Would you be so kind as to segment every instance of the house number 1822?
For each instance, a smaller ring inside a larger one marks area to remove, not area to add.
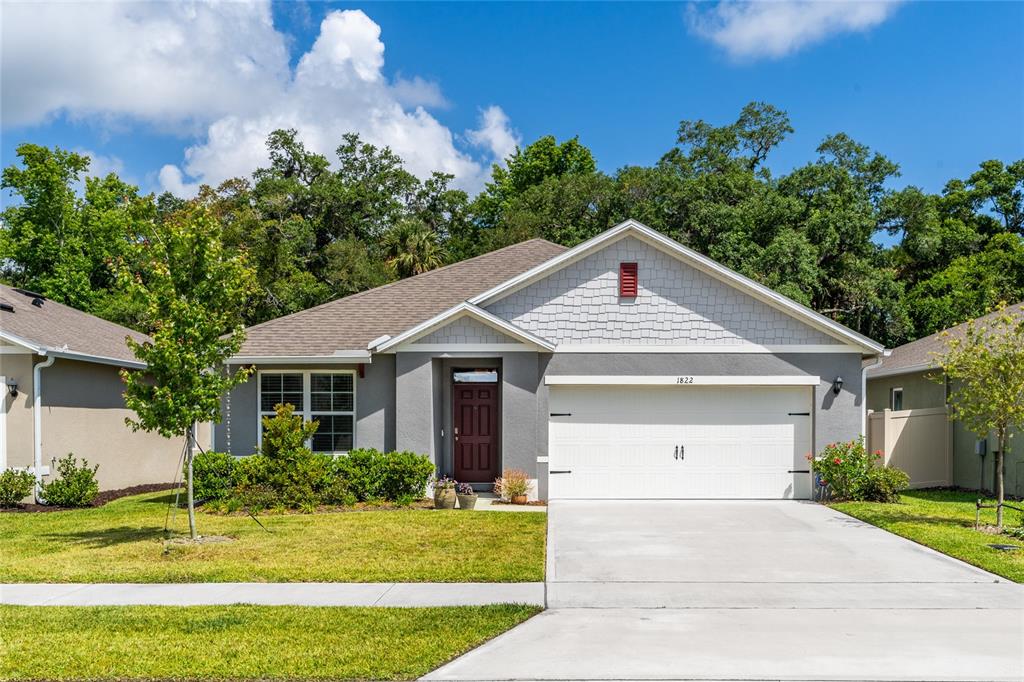
[[[677,384],[692,384],[694,380],[693,376],[681,376],[677,378]]]

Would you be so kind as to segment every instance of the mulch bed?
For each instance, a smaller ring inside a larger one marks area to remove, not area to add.
[[[100,507],[110,502],[123,497],[153,492],[157,492],[177,489],[181,485],[173,483],[157,483],[133,486],[115,490],[101,491],[89,506],[94,507]],[[17,507],[0,509],[0,513],[41,513],[71,510],[75,508],[29,503],[22,504]]]
[[[492,505],[524,506],[547,506],[547,502],[543,500],[534,500],[526,502],[524,505],[517,505],[509,501],[501,500],[493,500]]]

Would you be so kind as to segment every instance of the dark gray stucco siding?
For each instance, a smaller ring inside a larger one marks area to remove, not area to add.
[[[364,365],[364,377],[358,377],[358,365],[322,365],[308,364],[291,366],[269,365],[257,367],[263,370],[286,371],[324,371],[351,370],[356,372],[356,447],[395,450],[395,361],[393,356],[375,356],[372,363]],[[222,402],[222,422],[214,428],[214,443],[217,450],[239,456],[247,456],[256,452],[258,445],[258,375],[254,373],[247,381],[234,388]]]
[[[741,376],[802,375],[819,376],[821,380],[815,391],[815,408],[814,443],[816,452],[829,443],[858,437],[861,431],[864,406],[861,394],[861,359],[858,353],[733,354],[689,353],[656,353],[646,354],[589,353],[585,354],[554,354],[548,365],[545,375],[697,375]],[[832,393],[832,382],[838,375],[845,381],[838,396]]]
[[[378,355],[373,358],[373,362],[364,366],[364,377],[356,380],[357,393],[356,408],[357,419],[356,430],[356,447],[391,451],[395,449],[395,407],[396,401],[395,356],[389,355]]]
[[[396,353],[395,358],[395,396],[396,406],[395,437],[396,449],[412,451],[427,455],[437,464],[435,440],[435,402],[433,357],[428,353]]]

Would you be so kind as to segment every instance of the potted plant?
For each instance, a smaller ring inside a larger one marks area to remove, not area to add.
[[[501,478],[496,479],[494,486],[494,490],[497,495],[503,499],[515,504],[526,504],[528,500],[528,494],[532,485],[525,471],[517,469],[505,469]]]
[[[471,510],[475,508],[478,497],[471,484],[467,483],[458,483],[456,489],[456,494],[458,502],[458,508],[461,509]]]
[[[457,483],[454,479],[444,476],[445,477],[435,478],[433,482],[434,509],[454,509],[456,502],[456,493],[455,491]]]

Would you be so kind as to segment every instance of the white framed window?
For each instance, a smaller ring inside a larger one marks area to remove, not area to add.
[[[903,387],[896,387],[891,389],[890,390],[890,409],[893,411],[899,411],[903,410]]]
[[[351,370],[286,370],[260,370],[257,375],[259,411],[258,416],[258,447],[262,447],[262,417],[274,415],[274,406],[281,403],[288,403],[294,406],[294,414],[302,416],[305,421],[319,421],[319,429],[306,444],[315,452],[327,454],[345,454],[354,447],[356,391],[355,372]]]

